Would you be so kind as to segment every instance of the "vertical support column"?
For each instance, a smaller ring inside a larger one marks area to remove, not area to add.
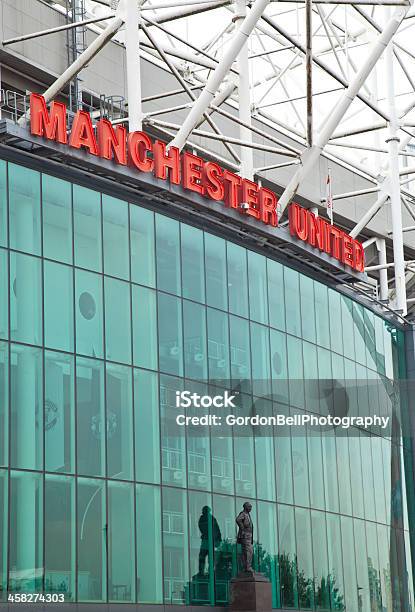
[[[394,91],[393,46],[391,40],[385,51],[386,82],[387,88],[389,119],[388,137],[386,141],[388,147],[390,190],[390,196],[392,220],[392,230],[396,297],[395,304],[396,309],[406,315],[407,311],[406,296],[406,287],[404,253],[403,243],[402,220],[400,184],[398,151],[399,147],[398,125]],[[388,7],[387,11],[389,19],[390,14],[390,10]]]
[[[126,4],[126,11],[125,15],[126,21],[126,54],[127,76],[128,105],[129,123],[129,131],[141,130],[142,126],[142,113],[141,102],[142,98],[141,89],[141,79],[140,56],[139,35],[141,4],[141,0],[129,0]]]
[[[238,55],[237,59],[237,63],[239,75],[238,85],[239,99],[239,116],[240,120],[251,126],[251,108],[250,85],[249,56],[248,37],[246,41]],[[253,176],[253,150],[247,147],[241,147],[241,175],[246,178],[252,180]],[[246,0],[236,0],[235,8],[236,12],[234,19],[236,30],[240,24],[246,16]],[[239,136],[242,141],[252,141],[252,132],[246,127],[240,124],[239,129]]]
[[[310,148],[313,144],[312,140],[313,138],[312,134],[313,130],[313,110],[312,87],[312,0],[305,0],[306,24],[306,83],[307,105],[307,144]]]
[[[388,271],[386,267],[387,264],[386,246],[386,242],[384,238],[380,238],[376,240],[376,245],[378,252],[379,261],[379,265],[386,266],[380,269],[379,273],[380,283],[380,293],[379,297],[381,302],[388,303]]]

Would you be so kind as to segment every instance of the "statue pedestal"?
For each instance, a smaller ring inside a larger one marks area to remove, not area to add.
[[[272,593],[271,584],[267,578],[262,574],[254,572],[241,572],[239,575],[231,580],[230,599],[230,610],[237,612],[241,611],[252,612],[271,612],[272,608]]]

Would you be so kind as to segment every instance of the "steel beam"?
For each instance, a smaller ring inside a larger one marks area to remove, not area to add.
[[[305,4],[306,22],[306,84],[307,106],[307,144],[310,148],[313,143],[313,99],[312,76],[312,7],[312,0],[306,0]]]
[[[126,5],[125,22],[125,36],[126,58],[129,124],[129,131],[139,131],[142,127],[142,104],[141,79],[140,56],[140,38],[139,34],[140,22],[140,7],[142,0],[129,0]]]
[[[207,110],[222,82],[228,73],[236,57],[237,57],[269,2],[269,0],[257,0],[248,14],[244,19],[234,35],[224,55],[216,69],[210,74],[205,87],[197,99],[176,136],[170,144],[170,146],[177,146],[181,151],[187,139],[205,111]]]
[[[314,146],[302,155],[302,167],[298,169],[285,189],[280,199],[280,209],[282,213],[296,192],[300,183],[309,173],[315,165],[321,153],[328,142],[334,131],[356,97],[363,83],[369,75],[374,66],[398,29],[409,7],[396,9],[393,15],[386,25],[384,30],[373,43],[366,59],[362,66],[340,98],[339,102],[329,114],[323,124]]]
[[[251,125],[251,103],[249,53],[248,43],[249,37],[245,41],[237,56],[238,76],[238,94],[239,98],[238,111],[239,117],[242,123],[239,126],[239,136],[241,141],[252,142],[252,131],[244,124]],[[241,153],[241,175],[248,179],[252,180],[253,176],[253,149],[248,147],[243,147]],[[247,15],[247,11],[246,0],[236,0],[234,22],[237,29],[240,27]]]

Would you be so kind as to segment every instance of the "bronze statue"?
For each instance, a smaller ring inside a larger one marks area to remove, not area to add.
[[[201,542],[199,554],[199,576],[204,576],[205,574],[206,556],[209,561],[209,550],[211,546],[214,550],[219,546],[222,540],[221,532],[216,518],[212,514],[210,506],[204,506],[198,523],[201,536]]]
[[[246,572],[253,572],[252,564],[253,554],[253,524],[250,515],[252,508],[252,504],[246,501],[243,505],[243,509],[236,518],[236,522],[238,527],[237,543],[241,544],[242,548],[241,560],[242,564],[242,570]]]

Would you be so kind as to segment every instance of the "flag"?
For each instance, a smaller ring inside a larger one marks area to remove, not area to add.
[[[328,173],[326,183],[326,201],[327,213],[332,225],[333,225],[333,206],[332,189],[331,176],[330,169],[328,169]]]

